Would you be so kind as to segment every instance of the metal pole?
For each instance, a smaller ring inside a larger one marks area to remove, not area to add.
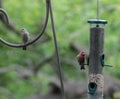
[[[99,20],[95,19],[97,20],[90,20],[87,22],[91,24],[90,33],[90,47],[89,62],[89,75],[88,90],[88,99],[103,99],[104,82],[103,71],[103,67],[101,63],[101,58],[103,54],[104,50],[103,52],[104,46],[104,29],[103,25],[107,23],[107,21],[103,20]]]

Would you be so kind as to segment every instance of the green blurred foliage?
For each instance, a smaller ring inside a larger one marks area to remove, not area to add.
[[[56,31],[57,31],[57,36],[60,52],[60,57],[62,58],[66,56],[70,58],[75,61],[76,61],[76,55],[79,53],[74,51],[70,50],[70,44],[74,42],[85,46],[89,49],[89,25],[86,20],[96,18],[96,4],[95,0],[69,0],[71,1],[63,0],[52,0],[54,15]],[[120,25],[119,19],[120,5],[119,7],[120,0],[103,0],[101,1],[100,12],[100,18],[103,19],[108,20],[108,24],[105,26],[106,30],[105,35],[105,45],[104,45],[106,57],[106,63],[114,66],[111,68],[105,68],[105,72],[112,75],[117,77],[120,78],[120,71],[119,73],[120,65],[120,60],[119,62],[120,54],[120,45],[119,47],[120,39],[119,27]],[[34,2],[29,0],[3,0],[3,5],[4,9],[8,12],[10,19],[11,24],[15,26],[18,31],[20,31],[23,27],[28,29],[26,30],[30,31],[31,40],[33,38],[34,38],[41,29],[43,25],[45,16],[45,1],[43,0],[35,0]],[[50,55],[54,54],[54,49],[53,40],[50,20],[47,29],[45,33],[47,35],[52,39],[48,42],[43,44],[38,42],[31,46],[29,46],[27,51],[23,51],[22,49],[18,49],[10,48],[2,44],[0,44],[0,67],[9,67],[14,65],[18,65],[22,67],[29,68],[29,62],[33,63],[32,66],[36,65],[42,60],[46,57],[50,56]],[[54,82],[54,77],[58,78],[56,77],[56,71],[53,66],[50,65],[46,63],[40,70],[40,74],[36,77],[31,77],[31,79],[27,80],[21,80],[16,72],[9,72],[5,74],[0,74],[0,86],[3,86],[9,90],[14,95],[15,99],[24,99],[27,95],[41,91],[41,92],[46,93],[47,91],[47,86],[49,82],[53,80]],[[66,64],[62,64],[63,68],[63,71],[67,77],[71,80],[72,79],[80,80],[81,78],[85,77],[85,73],[83,72],[80,73],[78,64],[77,63],[75,67],[72,67]],[[21,37],[8,29],[0,21],[0,37],[4,38],[6,40],[11,42],[20,43],[21,41]],[[5,98],[0,98],[3,99]]]

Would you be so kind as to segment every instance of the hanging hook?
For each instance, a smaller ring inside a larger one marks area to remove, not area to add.
[[[0,8],[0,13],[2,13],[5,20],[8,25],[9,23],[9,18],[7,13],[4,9]]]

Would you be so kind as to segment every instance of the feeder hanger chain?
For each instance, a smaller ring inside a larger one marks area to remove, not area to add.
[[[99,20],[99,15],[100,11],[99,6],[100,8],[100,0],[97,0],[97,20]]]

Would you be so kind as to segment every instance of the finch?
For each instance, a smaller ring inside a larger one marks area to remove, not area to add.
[[[77,56],[77,58],[78,62],[81,67],[80,69],[83,70],[81,69],[85,69],[85,65],[84,67],[85,63],[85,52],[80,52]]]
[[[22,39],[24,44],[26,44],[28,41],[29,37],[29,33],[24,27],[22,30],[21,28]],[[25,47],[24,45],[23,50],[26,50],[26,46]]]

